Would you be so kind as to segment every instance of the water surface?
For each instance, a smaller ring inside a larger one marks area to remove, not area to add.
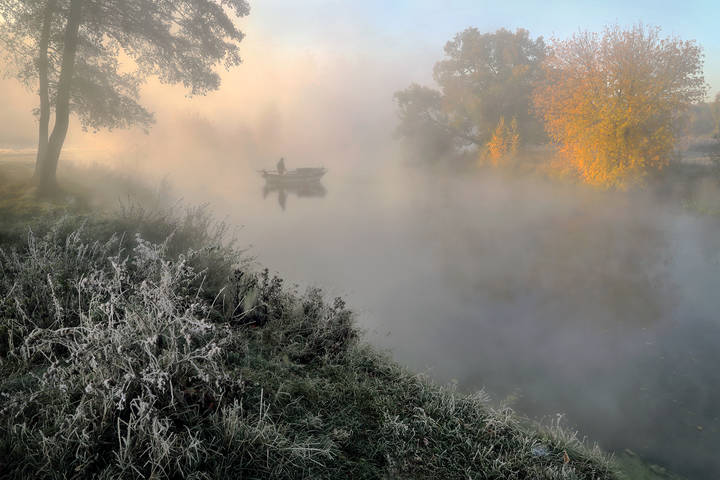
[[[651,460],[694,478],[720,478],[720,347],[720,227],[714,218],[695,215],[683,209],[677,199],[663,199],[649,192],[610,194],[558,183],[479,172],[472,175],[431,174],[424,170],[397,166],[357,173],[330,170],[321,187],[297,191],[268,190],[252,170],[215,181],[215,187],[203,197],[232,223],[244,226],[239,236],[261,263],[296,284],[323,286],[329,294],[345,296],[358,312],[358,320],[374,344],[389,349],[397,360],[418,371],[426,371],[440,382],[457,381],[462,390],[485,388],[497,402],[506,401],[533,419],[547,419],[563,412],[568,424],[609,450],[630,448]]]

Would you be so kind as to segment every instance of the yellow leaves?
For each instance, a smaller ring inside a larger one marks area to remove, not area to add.
[[[546,81],[535,90],[533,101],[536,111],[541,117],[551,138],[559,147],[567,162],[586,183],[605,188],[624,188],[641,181],[650,170],[663,168],[668,162],[675,144],[677,116],[689,102],[704,95],[704,82],[698,77],[702,62],[698,48],[691,42],[659,38],[658,30],[638,26],[624,31],[616,27],[607,28],[602,36],[587,33],[574,35],[570,40],[556,42],[545,64]]]
[[[498,124],[492,135],[490,140],[486,145],[489,159],[492,165],[497,167],[511,156],[515,155],[518,149],[520,138],[517,125],[517,120],[513,118],[509,128],[505,124],[504,117],[500,117]]]
[[[501,117],[499,122],[490,140],[487,144],[488,153],[491,161],[494,166],[497,166],[501,158],[507,154],[508,147],[506,141],[505,142],[506,129],[504,121],[504,117]]]

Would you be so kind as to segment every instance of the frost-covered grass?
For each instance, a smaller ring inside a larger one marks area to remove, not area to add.
[[[254,271],[240,252],[224,242],[224,229],[210,222],[200,209],[179,217],[134,208],[114,217],[90,219],[68,216],[37,227],[0,248],[0,475],[4,478],[267,478],[604,479],[617,478],[602,453],[588,449],[561,429],[532,426],[507,409],[492,409],[482,394],[466,396],[410,373],[364,343],[343,300],[327,300],[317,288],[300,293],[266,271]]]

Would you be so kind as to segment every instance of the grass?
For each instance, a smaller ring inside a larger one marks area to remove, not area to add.
[[[133,207],[112,215],[78,212],[75,204],[32,205],[32,198],[21,195],[34,218],[33,230],[6,235],[0,248],[0,475],[4,478],[218,478],[569,479],[608,479],[623,478],[605,454],[584,444],[558,426],[539,427],[506,408],[492,409],[484,394],[464,395],[411,373],[365,343],[343,299],[326,299],[319,289],[298,292],[267,272],[253,270],[242,252],[226,242],[225,226],[213,223],[201,208],[182,213]]]
[[[38,198],[33,178],[34,166],[34,157],[30,155],[0,155],[0,218],[3,223],[0,233],[0,240],[7,239],[9,235],[24,235],[26,229],[38,220],[42,223],[46,223],[49,217],[57,217],[69,212],[80,214],[86,214],[116,210],[120,202],[131,203],[127,200],[158,208],[167,194],[167,186],[163,185],[160,189],[154,189],[127,175],[98,166],[82,167],[68,163],[60,170],[58,180],[62,187],[60,191],[48,198]]]

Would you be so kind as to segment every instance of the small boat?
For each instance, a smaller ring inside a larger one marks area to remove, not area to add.
[[[312,168],[298,168],[293,170],[289,170],[282,174],[276,171],[261,170],[260,172],[267,182],[269,184],[293,184],[318,182],[327,171],[324,167],[316,167]]]

